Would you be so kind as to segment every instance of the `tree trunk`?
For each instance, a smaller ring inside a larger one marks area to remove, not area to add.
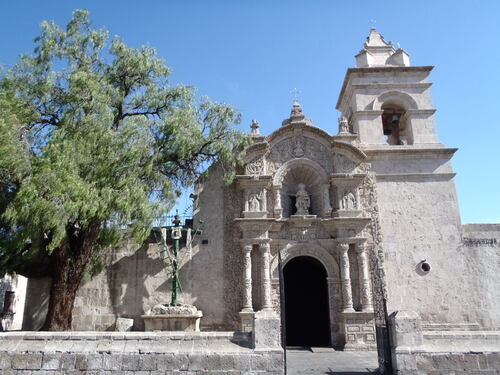
[[[92,252],[96,242],[97,226],[94,225],[85,230],[79,230],[72,227],[67,230],[68,238],[57,248],[52,253],[50,257],[51,263],[51,273],[52,279],[48,311],[45,322],[41,330],[48,331],[64,331],[71,330],[72,319],[72,315],[76,294],[84,274],[87,264],[91,258]]]

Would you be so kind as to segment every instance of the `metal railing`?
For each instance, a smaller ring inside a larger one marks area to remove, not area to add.
[[[174,226],[173,222],[175,218],[176,215],[165,215],[155,219],[153,222],[153,227],[170,227]],[[193,219],[191,215],[177,215],[180,221],[181,221],[180,226],[185,227],[192,227],[193,225]]]

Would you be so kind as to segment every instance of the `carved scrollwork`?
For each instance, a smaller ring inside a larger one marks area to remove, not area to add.
[[[246,164],[245,171],[247,175],[260,175],[264,173],[264,162],[263,158],[260,157],[255,159]]]

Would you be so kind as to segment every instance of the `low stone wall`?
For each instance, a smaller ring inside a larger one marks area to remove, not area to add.
[[[437,375],[469,375],[473,374],[490,375],[496,375],[500,373],[500,352],[433,352],[426,350],[421,351],[397,352],[398,369],[394,373],[400,375],[424,375],[428,374]]]
[[[415,312],[407,311],[399,311],[390,315],[391,331],[392,357],[394,373],[398,375],[447,375],[451,374],[455,375],[476,374],[491,375],[500,373],[500,331],[461,331],[446,329],[439,331],[423,331],[420,318]]]
[[[254,350],[250,348],[251,338],[250,334],[227,332],[202,332],[194,333],[172,332],[123,332],[9,332],[0,334],[0,374],[5,375],[57,375],[61,374],[98,375],[143,375],[180,374],[184,375],[217,373],[246,374],[283,374],[284,362],[282,349],[273,348]]]

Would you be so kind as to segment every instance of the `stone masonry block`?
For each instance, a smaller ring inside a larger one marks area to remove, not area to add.
[[[397,311],[391,314],[389,318],[391,330],[392,346],[397,347],[406,346],[408,347],[419,346],[423,344],[423,338],[421,320],[418,314],[412,311],[408,311],[400,310],[402,311]]]
[[[283,371],[284,369],[284,358],[283,353],[276,353],[268,356],[268,360],[267,369],[269,371]]]
[[[260,348],[276,348],[281,347],[280,333],[281,327],[281,322],[279,317],[273,312],[269,311],[260,311],[255,314],[254,322],[253,341],[253,347],[257,349]]]
[[[26,353],[28,354],[14,354],[12,357],[12,368],[20,370],[40,370],[42,363],[42,354]]]
[[[47,370],[58,370],[60,367],[60,363],[62,355],[61,353],[43,353],[42,369]]]
[[[398,354],[397,357],[397,366],[398,370],[402,371],[407,370],[417,370],[417,361],[415,355],[409,354]]]
[[[486,368],[491,369],[500,369],[500,353],[489,353],[486,358],[488,367]]]
[[[434,369],[434,363],[431,357],[427,355],[423,355],[421,354],[416,356],[417,367],[419,371],[420,370],[428,371]]]
[[[223,371],[229,371],[234,370],[235,366],[235,363],[234,358],[235,354],[220,354],[219,357],[220,363],[220,367],[219,369]]]
[[[65,371],[75,370],[76,357],[76,355],[67,353],[64,353],[61,358],[60,361],[60,370]]]
[[[267,358],[265,355],[257,354],[252,354],[251,357],[251,367],[252,371],[265,371],[267,368]]]
[[[102,369],[103,359],[102,355],[98,354],[77,354],[75,361],[75,368],[78,370],[98,370]]]
[[[138,370],[139,362],[139,355],[131,354],[126,354],[122,356],[122,370],[129,371],[136,371]]]
[[[119,354],[104,354],[103,357],[103,370],[111,370],[116,371],[121,370],[122,364],[122,356]]]
[[[194,353],[189,355],[189,371],[200,371],[215,370],[217,367],[215,363],[209,361],[209,359],[210,355],[206,354],[196,353]]]
[[[11,368],[11,354],[10,354],[6,352],[0,352],[0,370],[8,369]]]
[[[152,371],[157,369],[157,360],[156,355],[152,354],[144,354],[140,356],[138,365],[138,369],[141,370]]]
[[[240,354],[234,356],[235,370],[237,371],[248,372],[251,368],[251,355],[247,354]]]
[[[164,355],[156,355],[157,365],[157,369],[163,371],[185,371],[188,369],[189,361],[187,355],[183,354],[168,354]]]
[[[479,370],[479,359],[480,355],[478,354],[469,354],[467,353],[463,355],[463,360],[462,358],[461,365],[462,369],[467,370]]]

